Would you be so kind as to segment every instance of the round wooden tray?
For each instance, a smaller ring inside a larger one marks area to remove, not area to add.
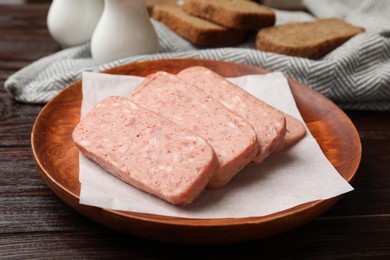
[[[240,242],[270,236],[298,227],[324,212],[338,201],[341,197],[307,203],[281,212],[261,217],[213,219],[197,219],[181,218],[112,210],[83,205],[79,204],[80,185],[78,177],[78,151],[71,139],[71,134],[80,118],[80,108],[82,99],[81,86],[81,80],[66,88],[49,102],[42,110],[37,118],[32,131],[32,149],[37,166],[48,186],[65,202],[79,212],[93,220],[113,229],[132,235],[154,240],[178,243],[205,244]],[[353,124],[343,111],[328,99],[319,93],[301,83],[289,78],[288,80],[298,107],[308,127],[326,156],[344,179],[351,183],[355,175],[361,158],[361,145],[359,136]],[[105,73],[129,75],[146,76],[154,72],[162,70],[172,73],[176,73],[187,67],[196,65],[205,66],[226,77],[233,77],[251,74],[262,74],[270,72],[257,67],[220,61],[187,59],[167,60],[149,61],[124,65],[105,71]]]

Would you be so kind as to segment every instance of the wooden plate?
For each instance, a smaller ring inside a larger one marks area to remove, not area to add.
[[[82,95],[81,90],[81,80],[65,88],[42,109],[37,118],[32,131],[32,147],[37,166],[48,186],[64,201],[79,212],[95,221],[113,229],[132,235],[155,240],[180,243],[206,244],[239,242],[274,235],[302,225],[325,211],[338,201],[340,197],[307,203],[287,210],[263,217],[212,219],[189,219],[111,210],[88,206],[79,204],[80,184],[78,178],[78,151],[71,139],[71,134],[79,119]],[[292,79],[288,79],[298,107],[308,127],[327,157],[343,177],[350,183],[354,177],[361,159],[361,145],[359,136],[354,126],[350,120],[335,104],[319,93]],[[105,71],[105,73],[144,76],[157,71],[162,70],[172,73],[176,73],[189,66],[198,65],[207,67],[226,77],[232,77],[250,74],[262,74],[270,72],[257,67],[220,61],[184,59],[180,60],[162,60],[128,64]]]

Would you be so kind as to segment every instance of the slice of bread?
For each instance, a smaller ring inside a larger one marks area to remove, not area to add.
[[[263,51],[272,52],[293,56],[302,57],[312,59],[318,59],[324,56],[354,36],[364,31],[364,29],[347,23],[339,19],[333,18],[326,19],[320,19],[308,22],[290,23],[283,25],[261,29],[258,33],[256,39],[256,48]]]
[[[243,42],[246,38],[247,32],[242,30],[232,29],[226,28],[203,19],[190,15],[183,11],[181,7],[176,5],[156,5],[153,9],[152,14],[153,18],[163,23],[172,30],[195,45],[204,46],[225,46],[238,44]]]
[[[152,14],[152,10],[154,6],[164,4],[170,4],[174,5],[176,4],[176,0],[145,0],[145,4],[147,8],[147,10],[150,15]]]
[[[229,28],[246,29],[258,29],[274,25],[275,21],[275,14],[272,9],[261,5],[252,1],[246,0],[186,0],[184,3],[183,8],[187,13],[206,19]]]

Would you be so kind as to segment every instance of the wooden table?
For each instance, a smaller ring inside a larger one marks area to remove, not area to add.
[[[59,259],[98,258],[110,259],[117,258],[168,258],[190,256],[201,258],[207,256],[226,259],[267,257],[272,258],[287,258],[330,259],[344,257],[377,257],[383,259],[390,257],[390,112],[346,111],[356,126],[362,141],[363,153],[361,164],[354,184],[355,190],[347,195],[330,210],[303,226],[291,231],[272,237],[234,245],[196,246],[169,244],[145,240],[115,232],[84,217],[62,202],[45,184],[35,166],[31,150],[30,135],[35,118],[43,106],[16,102],[10,94],[1,87],[0,92],[0,258],[12,259],[33,258]],[[10,75],[39,58],[58,51],[60,47],[51,39],[46,26],[46,16],[49,5],[43,4],[27,5],[0,5],[0,78],[2,85]]]

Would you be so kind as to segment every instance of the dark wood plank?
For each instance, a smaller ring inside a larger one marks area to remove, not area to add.
[[[276,237],[226,246],[222,245],[210,246],[194,246],[169,244],[137,239],[102,228],[97,227],[92,231],[78,230],[61,232],[8,234],[2,235],[2,243],[0,247],[0,256],[19,256],[49,257],[65,259],[82,258],[90,258],[113,259],[126,257],[148,259],[177,259],[187,255],[195,259],[200,259],[205,257],[221,259],[257,259],[264,256],[268,259],[288,259],[295,258],[318,259],[336,259],[345,258],[354,259],[368,257],[380,257],[384,259],[390,255],[390,234],[382,231],[390,229],[390,224],[386,217],[376,218],[333,219],[326,221],[315,221],[298,230],[286,233]],[[368,224],[370,229],[364,228]],[[342,224],[345,228],[340,228]]]
[[[36,117],[41,109],[43,105],[33,105],[22,103],[16,101],[11,97],[9,93],[0,92],[0,147],[13,146],[30,146],[31,130]]]
[[[4,81],[14,72],[40,58],[60,50],[60,46],[54,42],[47,29],[46,18],[49,6],[48,4],[35,4],[33,5],[0,5],[0,80]]]

